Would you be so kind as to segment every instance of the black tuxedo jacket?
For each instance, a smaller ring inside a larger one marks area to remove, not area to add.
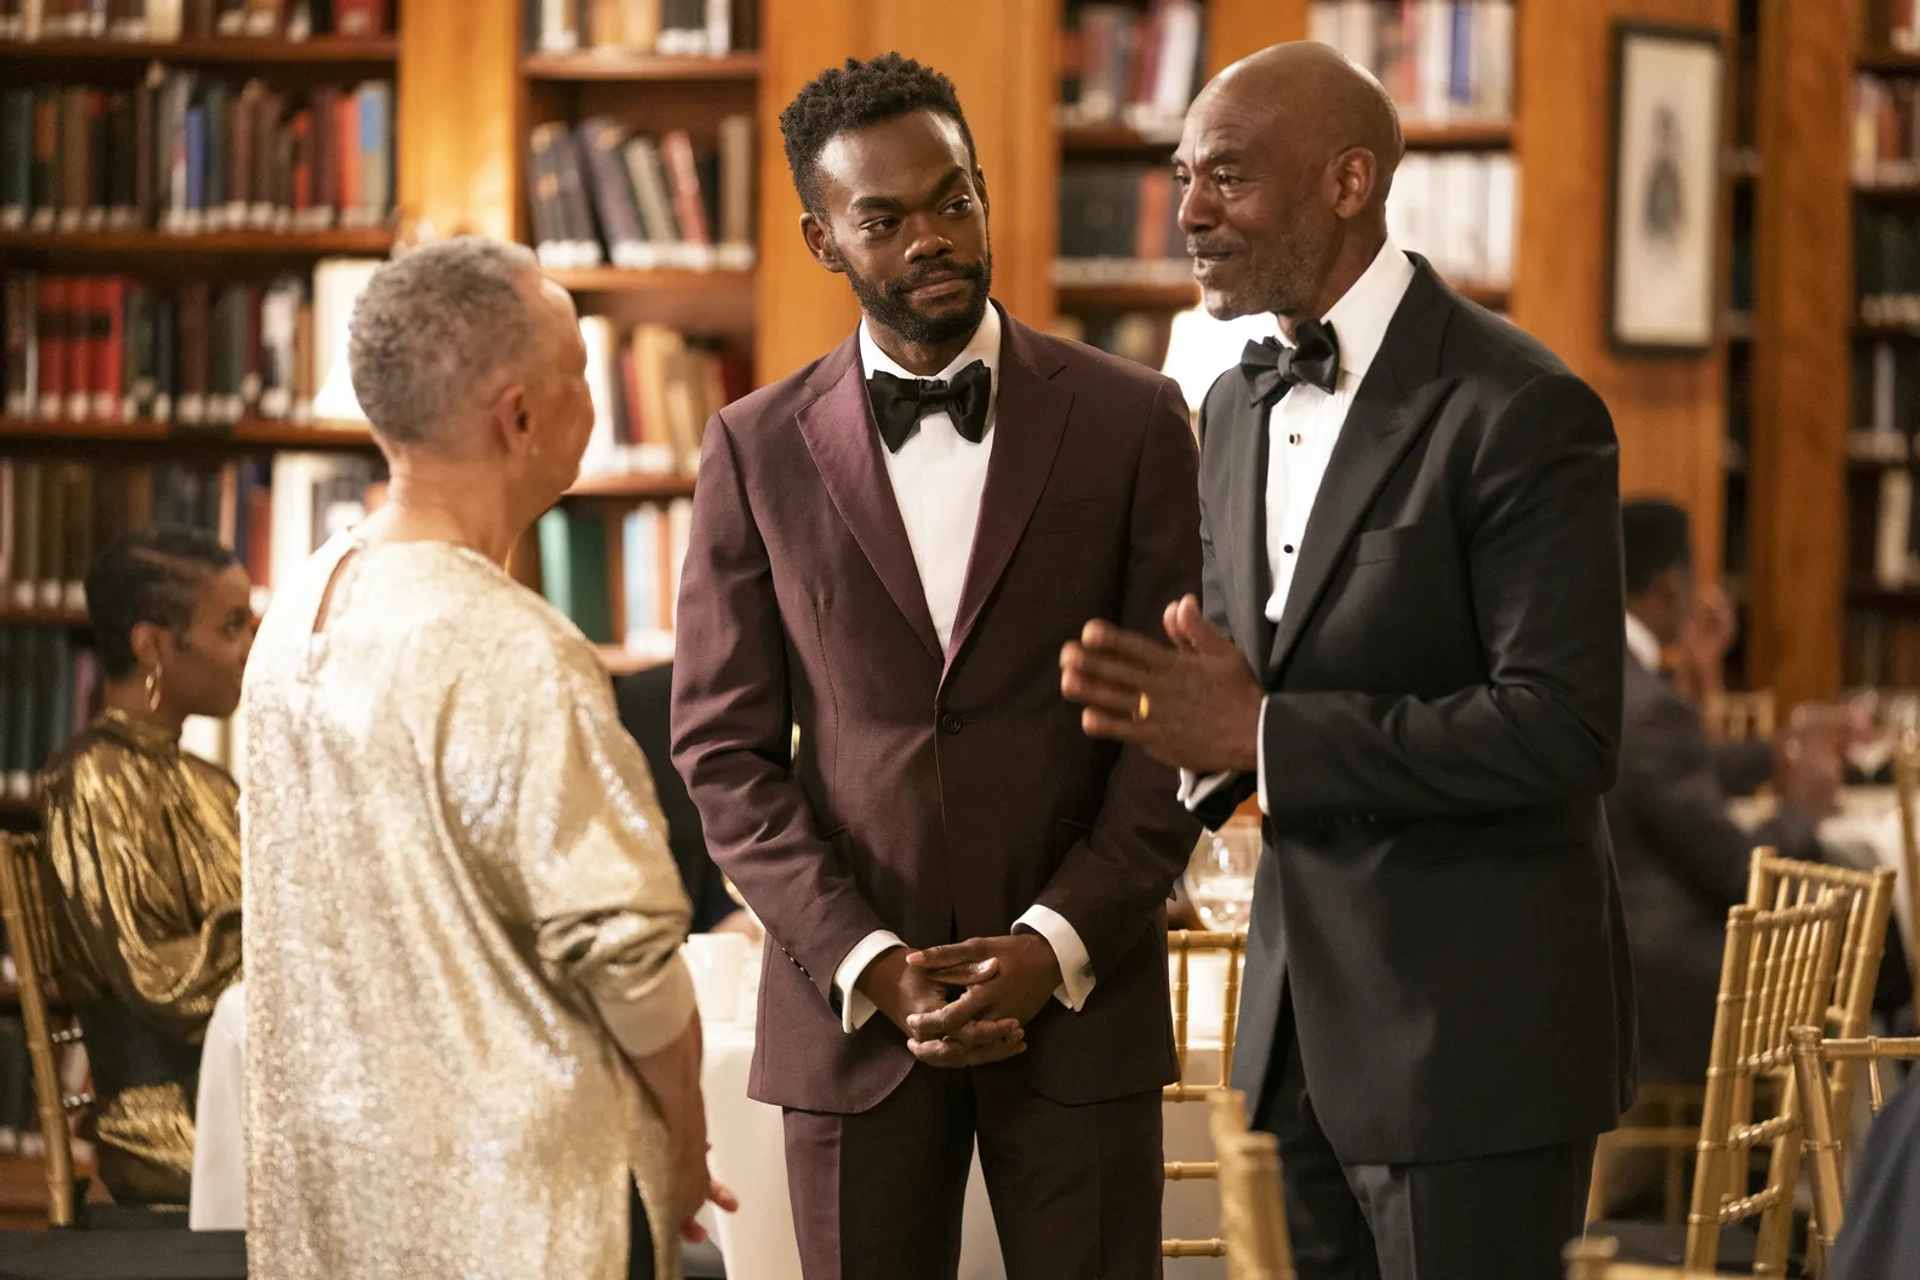
[[[1605,405],[1548,350],[1446,288],[1425,261],[1412,254],[1417,273],[1358,392],[1311,512],[1289,598],[1277,627],[1264,618],[1270,573],[1265,550],[1266,416],[1237,367],[1212,386],[1201,414],[1204,598],[1209,617],[1233,636],[1270,692],[1261,731],[1269,815],[1255,894],[1233,1083],[1258,1098],[1289,1029],[1298,1036],[1310,1097],[1334,1149],[1346,1163],[1437,1162],[1586,1138],[1610,1128],[1631,1094],[1632,992],[1619,895],[1601,799],[1615,779],[1624,637],[1615,435]],[[1217,824],[1256,788],[1250,774],[1212,796],[1201,815]]]

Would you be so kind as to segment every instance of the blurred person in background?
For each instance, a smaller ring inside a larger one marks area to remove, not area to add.
[[[100,1179],[118,1202],[185,1206],[189,1197],[201,1039],[218,998],[241,974],[241,875],[236,782],[221,768],[180,749],[183,722],[190,716],[229,717],[237,706],[255,628],[247,572],[219,542],[197,531],[163,529],[130,535],[103,553],[87,578],[87,605],[105,676],[101,714],[50,764],[44,789],[44,852],[58,986],[79,1008],[96,1096],[84,1133],[95,1142]]]

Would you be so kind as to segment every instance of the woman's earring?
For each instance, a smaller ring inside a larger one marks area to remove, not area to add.
[[[161,670],[158,666],[147,675],[145,682],[148,708],[150,712],[158,714],[161,703]]]

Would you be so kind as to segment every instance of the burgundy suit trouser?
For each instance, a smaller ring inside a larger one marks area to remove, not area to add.
[[[963,1201],[976,1141],[1009,1280],[1156,1280],[1161,1276],[1162,1118],[1160,1091],[1080,1106],[1057,1103],[1032,1090],[1023,1061],[1017,1059],[985,1068],[946,1070],[916,1064],[901,1085],[870,1111],[850,1115],[785,1110],[785,1138],[793,1214],[805,1280],[954,1280],[959,1265]]]

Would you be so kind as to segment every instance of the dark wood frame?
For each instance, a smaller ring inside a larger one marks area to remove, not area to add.
[[[1607,192],[1607,265],[1604,302],[1608,345],[1616,355],[1637,357],[1694,356],[1713,350],[1718,331],[1723,272],[1717,269],[1723,238],[1720,221],[1725,213],[1720,161],[1728,118],[1725,96],[1728,75],[1726,41],[1717,28],[1625,20],[1612,24],[1611,73],[1612,111]],[[1704,180],[1714,205],[1708,214],[1708,225],[1715,229],[1709,243],[1707,324],[1704,337],[1696,342],[1648,342],[1622,336],[1616,304],[1620,266],[1621,222],[1619,208],[1624,112],[1625,66],[1629,43],[1640,38],[1708,46],[1716,56],[1720,85],[1710,97],[1715,115],[1712,132],[1714,165]]]

